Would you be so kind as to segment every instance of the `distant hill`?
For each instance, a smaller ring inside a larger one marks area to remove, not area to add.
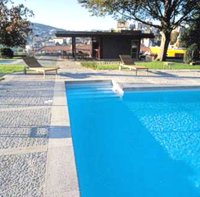
[[[50,40],[49,39],[56,37],[55,36],[56,31],[62,31],[65,29],[59,28],[58,28],[51,26],[43,24],[37,23],[33,23],[31,24],[32,34],[28,40],[29,43],[32,43],[33,37],[38,37],[40,41],[44,41],[43,42]]]
[[[65,29],[58,28],[51,26],[43,24],[37,23],[32,23],[31,27],[33,30],[33,34],[35,35],[39,35],[39,36],[47,34],[46,35],[54,36],[56,31],[60,31],[59,30],[63,31]]]

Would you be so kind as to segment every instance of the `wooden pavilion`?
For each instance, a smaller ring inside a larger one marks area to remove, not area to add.
[[[101,59],[108,59],[110,60],[115,59],[119,59],[119,55],[122,54],[131,55],[133,59],[137,59],[139,58],[140,48],[141,39],[148,38],[154,38],[154,35],[150,33],[142,33],[141,31],[123,30],[121,32],[91,31],[58,31],[56,34],[57,37],[61,37],[65,38],[70,37],[72,41],[72,55],[75,59],[76,57],[76,38],[82,38],[87,37],[91,38],[91,56],[92,58]]]

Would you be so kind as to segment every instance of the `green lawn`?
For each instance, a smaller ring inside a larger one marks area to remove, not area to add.
[[[90,62],[81,62],[81,64],[84,68],[85,67],[97,70],[117,70],[119,67],[119,63],[103,63],[96,61],[92,61]]]
[[[175,70],[182,69],[200,69],[200,65],[190,65],[178,62],[173,62],[173,65],[168,66],[163,64],[165,63],[163,62],[154,61],[152,62],[135,62],[136,65],[142,65],[147,67],[151,69],[177,69]],[[89,62],[81,62],[81,65],[85,67],[90,68],[97,70],[117,70],[119,68],[119,64],[118,62],[114,63],[104,63],[96,61],[91,61]]]
[[[200,65],[191,65],[183,63],[177,62],[173,62],[173,64],[169,66],[168,65],[164,65],[164,62],[154,61],[156,62],[136,62],[137,65],[142,65],[147,67],[151,69],[177,69],[175,70],[182,69],[200,69]]]
[[[0,65],[0,76],[3,76],[4,74],[8,74],[16,72],[20,72],[24,70],[24,65]]]

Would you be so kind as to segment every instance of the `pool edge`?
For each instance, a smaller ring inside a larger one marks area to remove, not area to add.
[[[66,97],[65,81],[57,79],[55,81],[54,90],[53,103],[51,111],[51,126],[49,132],[49,139],[47,157],[46,172],[44,190],[44,196],[47,197],[80,197],[80,193],[79,188],[76,168],[75,163],[73,144],[71,136],[70,123],[69,118],[68,105]]]
[[[200,85],[195,85],[197,86],[191,85],[193,86],[183,85],[179,86],[181,85],[155,85],[149,84],[151,85],[137,86],[138,85],[132,86],[122,87],[123,91],[141,91],[145,90],[143,91],[148,90],[150,91],[153,90],[151,91],[156,90],[174,90],[178,89],[182,90],[191,89],[200,89]]]

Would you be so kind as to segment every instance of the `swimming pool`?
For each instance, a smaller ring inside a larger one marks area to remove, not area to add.
[[[70,118],[77,170],[79,182],[81,197],[180,197],[200,197],[200,102],[200,90],[196,89],[172,90],[128,91],[121,97],[112,91],[112,84],[108,83],[90,83],[78,84],[74,83],[67,84],[67,96],[69,107]]]
[[[11,64],[15,62],[17,60],[8,60],[4,59],[6,60],[0,60],[0,64]]]

